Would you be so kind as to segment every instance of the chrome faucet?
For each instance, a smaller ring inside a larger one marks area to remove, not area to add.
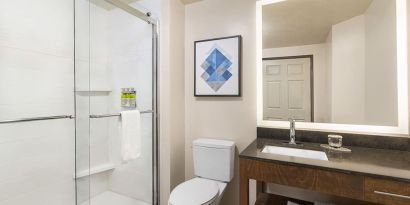
[[[295,126],[295,120],[291,118],[289,119],[290,125],[290,139],[289,144],[294,145],[296,145],[296,141]]]

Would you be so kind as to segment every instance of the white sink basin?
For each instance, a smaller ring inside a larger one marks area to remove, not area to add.
[[[285,147],[271,146],[265,146],[263,150],[260,152],[271,154],[275,154],[280,155],[297,157],[313,159],[329,161],[328,160],[326,153],[321,151],[308,150],[302,149],[289,148]]]

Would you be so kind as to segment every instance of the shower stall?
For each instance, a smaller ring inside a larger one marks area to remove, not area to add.
[[[0,8],[0,205],[159,205],[158,170],[158,77],[158,22],[155,13],[159,13],[159,0],[23,0],[19,1],[5,0]],[[126,159],[121,155],[123,140],[120,126],[122,122],[121,112],[140,110],[138,146],[141,148],[137,157]]]

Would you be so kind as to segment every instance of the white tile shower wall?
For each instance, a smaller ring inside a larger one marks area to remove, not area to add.
[[[134,87],[137,92],[137,102],[140,110],[152,109],[152,34],[151,25],[136,18],[118,9],[111,10],[108,19],[109,24],[108,45],[109,56],[108,54],[109,66],[113,87],[110,97],[110,113],[116,113],[121,111],[120,104],[120,94],[121,88],[128,87]],[[142,114],[142,154],[140,158],[126,163],[122,162],[120,153],[120,137],[118,131],[118,118],[111,119],[110,124],[110,155],[111,161],[115,163],[116,167],[110,176],[109,187],[112,191],[147,202],[152,202],[152,118],[150,114]],[[159,6],[159,1],[141,1],[131,6],[142,8],[146,8],[153,13],[157,13]]]
[[[109,162],[108,153],[108,123],[107,119],[91,119],[88,124],[88,118],[86,123],[77,123],[77,132],[79,140],[84,140],[84,143],[78,143],[76,144],[82,147],[77,147],[78,154],[79,160],[85,160],[77,165],[82,165],[77,167],[79,171],[83,170],[88,169],[88,154],[90,150],[90,159],[91,157],[90,166],[93,167]],[[90,113],[97,114],[108,113],[108,108],[107,97],[104,93],[96,92],[78,92],[77,95],[77,113],[87,113],[90,108]],[[90,102],[90,107],[88,108],[88,102]],[[88,139],[90,144],[88,147]],[[89,137],[89,131],[91,134]],[[79,152],[84,152],[83,154]],[[89,100],[90,94],[91,96]]]
[[[77,115],[82,115],[84,119],[77,122],[77,171],[81,172],[105,164],[109,163],[108,124],[108,119],[92,119],[88,122],[88,113],[93,114],[104,114],[108,112],[108,99],[110,88],[110,83],[108,79],[109,74],[107,64],[107,25],[108,11],[100,5],[101,1],[76,0],[76,16],[77,20],[76,31],[76,51],[77,63],[76,72],[77,78],[76,89],[81,91],[77,93]],[[88,199],[108,190],[108,179],[109,175],[106,171],[84,178],[79,181],[78,201],[82,202]]]
[[[73,8],[73,2],[65,0],[41,0],[37,1],[23,0],[19,1],[3,0],[0,9],[0,120],[27,117],[73,114]],[[53,205],[57,204],[66,205],[71,205],[75,203],[75,188],[72,176],[74,169],[74,124],[73,120],[63,120],[47,121],[0,125],[0,205],[17,205],[32,204]]]

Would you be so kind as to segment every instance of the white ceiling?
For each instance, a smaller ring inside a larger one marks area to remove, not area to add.
[[[363,14],[371,4],[372,0],[289,0],[281,2],[267,5],[263,7],[263,48],[269,48],[284,47],[302,45],[307,45],[321,43],[325,42],[332,25],[342,22],[356,16]]]

